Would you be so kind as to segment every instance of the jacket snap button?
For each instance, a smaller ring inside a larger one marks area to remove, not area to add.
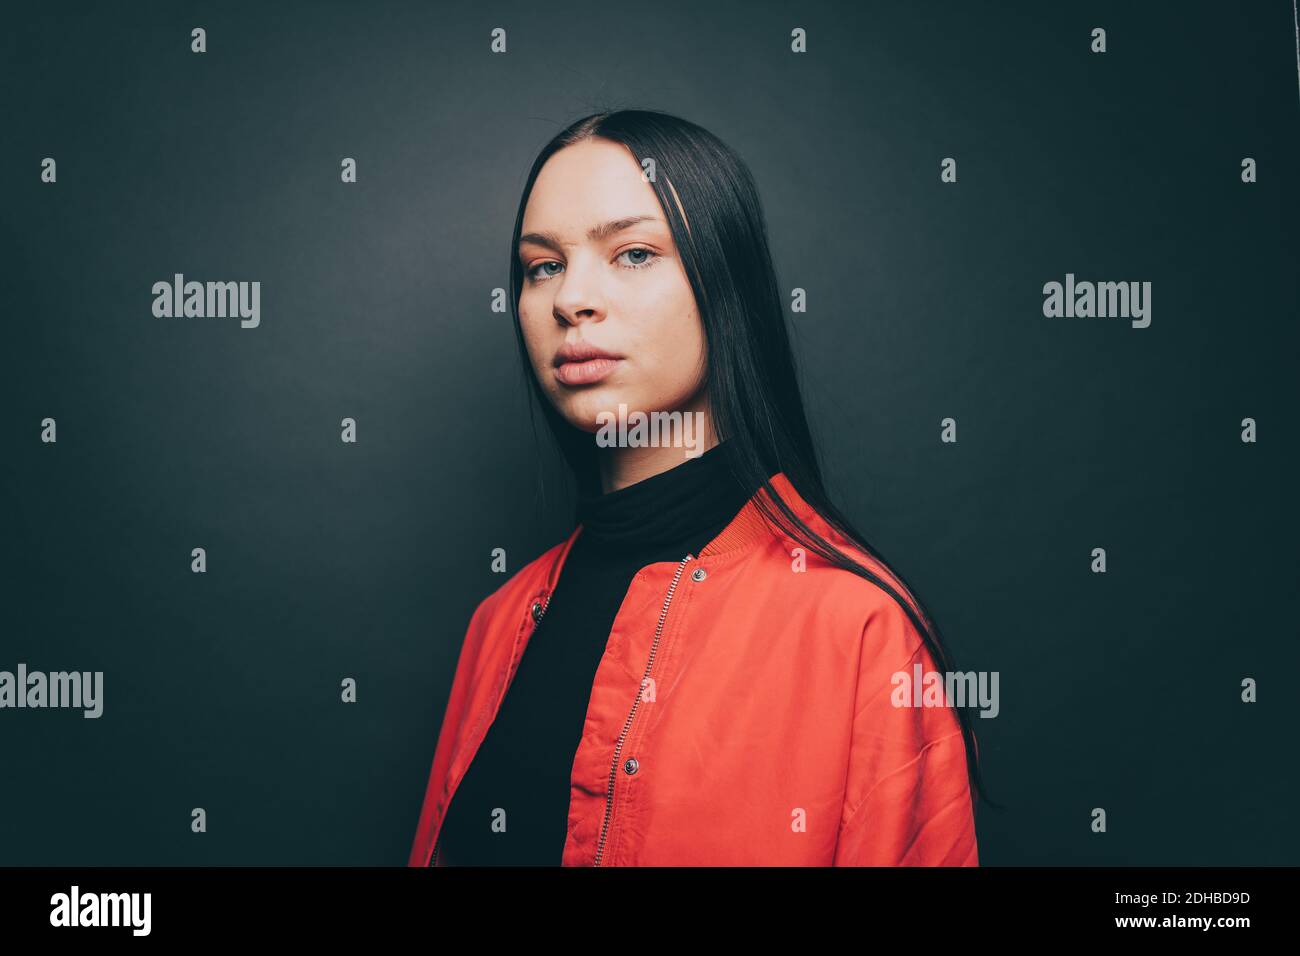
[[[692,579],[696,582],[703,581],[707,576],[707,572],[702,568],[696,568],[692,574]]]
[[[629,758],[624,765],[625,772],[630,775],[636,773],[639,766],[638,761],[634,758]]]
[[[534,602],[531,609],[532,616],[535,622],[540,621],[542,614],[542,606],[541,602]]]

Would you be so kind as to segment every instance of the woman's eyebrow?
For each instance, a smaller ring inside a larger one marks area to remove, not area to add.
[[[616,219],[592,227],[587,234],[587,239],[591,241],[599,241],[641,222],[653,222],[665,224],[663,218],[644,215]],[[520,235],[519,244],[530,243],[541,245],[556,251],[562,251],[564,244],[553,232],[545,231],[541,232],[532,232]]]

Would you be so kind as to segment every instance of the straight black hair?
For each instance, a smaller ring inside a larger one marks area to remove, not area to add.
[[[713,429],[729,448],[731,467],[746,488],[762,488],[777,506],[775,512],[761,494],[754,501],[768,521],[802,546],[835,565],[875,583],[902,607],[943,673],[957,669],[919,595],[865,539],[828,498],[798,382],[758,190],[748,167],[724,142],[701,126],[655,109],[622,109],[591,114],[570,124],[544,146],[531,167],[519,205],[510,252],[512,288],[511,310],[525,375],[580,494],[598,493],[599,477],[594,436],[570,425],[548,400],[531,367],[517,308],[525,276],[518,248],[526,206],[540,169],[553,154],[566,147],[595,137],[624,145],[645,170],[645,158],[653,160],[654,174],[648,177],[667,219],[695,297],[707,341],[707,384]],[[907,591],[908,601],[894,586],[820,536],[794,513],[768,479],[782,471],[796,491],[830,526],[879,561]],[[972,718],[964,708],[955,708],[964,735],[971,789],[997,808],[984,788]],[[690,223],[689,229],[667,184],[674,188]]]

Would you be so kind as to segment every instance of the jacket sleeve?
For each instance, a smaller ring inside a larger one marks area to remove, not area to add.
[[[964,738],[955,712],[949,706],[904,706],[903,701],[912,702],[917,663],[923,675],[938,669],[907,614],[886,594],[881,605],[870,612],[863,630],[845,796],[834,858],[835,866],[979,866]]]

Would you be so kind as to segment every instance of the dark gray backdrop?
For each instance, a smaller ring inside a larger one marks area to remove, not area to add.
[[[810,406],[836,498],[930,604],[962,668],[1000,672],[1001,715],[979,722],[988,781],[1009,812],[978,814],[983,864],[1295,864],[1296,478],[1298,76],[1289,2],[1199,4],[414,3],[49,5],[8,14],[0,43],[3,78],[3,602],[0,669],[104,671],[104,717],[57,710],[0,710],[0,864],[405,863],[464,626],[475,604],[500,583],[489,552],[505,547],[512,572],[568,531],[564,507],[536,498],[534,442],[509,318],[489,311],[491,290],[508,284],[509,229],[534,152],[564,123],[604,105],[672,110],[714,130],[750,163],[763,192],[782,289],[806,288],[810,311],[792,318]],[[262,323],[153,317],[151,285],[178,272],[197,280],[260,280]],[[1081,279],[1152,281],[1152,323],[1042,316],[1042,285],[1070,272]],[[341,158],[358,159],[359,183],[340,183]],[[958,444],[939,443],[940,419],[957,419]],[[1259,680],[1259,703],[1239,702],[1242,678]],[[791,28],[808,30],[808,54],[789,52]],[[341,418],[358,420],[358,444],[339,442]],[[360,682],[356,705],[338,701],[343,677]],[[207,28],[208,53],[190,53],[192,27]],[[190,832],[190,808],[207,809],[208,833]],[[496,26],[508,29],[508,54],[488,52]],[[1108,573],[1089,572],[1092,548],[1107,548]],[[958,159],[958,184],[938,181],[946,156]],[[39,441],[44,417],[58,419],[57,445]],[[44,157],[58,160],[57,185],[39,181]],[[1108,833],[1089,831],[1095,806],[1108,809]],[[190,573],[195,546],[208,549],[208,573]],[[1240,182],[1245,156],[1258,160],[1259,182]],[[1108,52],[1089,52],[1095,26],[1107,29]],[[1239,440],[1246,416],[1258,421],[1258,443]]]

